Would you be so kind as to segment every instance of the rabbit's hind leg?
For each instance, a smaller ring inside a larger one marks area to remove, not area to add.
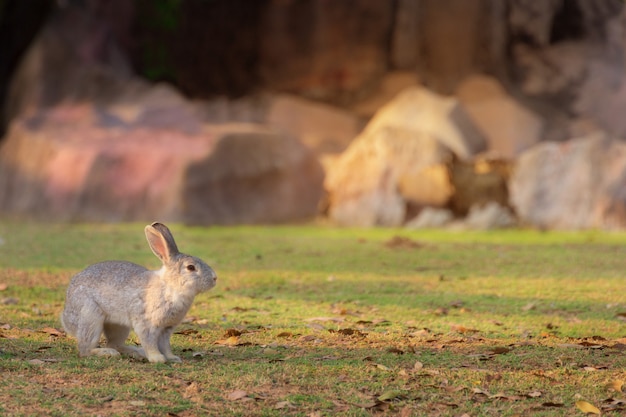
[[[126,326],[109,323],[104,323],[104,333],[107,340],[107,347],[115,350],[122,354],[130,356],[136,359],[145,359],[146,355],[141,348],[124,344],[130,333],[130,328]]]
[[[79,355],[82,357],[91,355],[104,356],[115,356],[120,354],[117,350],[108,348],[97,348],[98,343],[103,330],[103,316],[101,311],[97,307],[91,308],[88,306],[82,309],[81,320],[77,323],[75,336],[78,343]]]

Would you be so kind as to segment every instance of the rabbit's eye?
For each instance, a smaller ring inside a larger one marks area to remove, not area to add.
[[[186,269],[189,271],[195,271],[196,269],[196,267],[195,266],[190,264],[191,265],[187,265]]]

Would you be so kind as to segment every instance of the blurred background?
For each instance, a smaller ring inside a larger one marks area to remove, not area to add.
[[[620,0],[0,0],[0,217],[68,222],[171,221],[199,225],[303,222],[318,219],[347,226],[446,227],[484,229],[525,225],[545,229],[626,228],[626,13]]]

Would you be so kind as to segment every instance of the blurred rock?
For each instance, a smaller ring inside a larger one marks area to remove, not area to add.
[[[561,143],[547,142],[536,145],[522,154],[517,163],[509,184],[511,203],[522,222],[536,227],[551,229],[584,229],[593,228],[610,229],[626,227],[626,143],[616,140],[605,134],[597,134],[589,137],[576,139]]]
[[[521,152],[539,141],[542,136],[543,122],[540,117],[524,107],[511,97],[496,79],[488,76],[474,75],[463,81],[457,92],[457,96],[462,106],[475,124],[483,133],[488,143],[488,150],[507,158],[513,158]]]
[[[368,120],[372,118],[378,110],[396,97],[401,92],[412,87],[416,87],[420,85],[419,77],[415,71],[392,71],[385,74],[374,90],[369,93],[365,98],[356,102],[351,108],[356,114]]]
[[[426,207],[413,219],[406,223],[405,227],[411,229],[417,229],[440,228],[444,227],[454,220],[454,215],[451,210],[428,207]]]
[[[315,156],[296,140],[257,125],[228,125],[204,128],[199,133],[187,133],[162,127],[153,128],[151,122],[138,116],[122,120],[115,127],[111,127],[112,113],[86,105],[60,106],[14,121],[8,136],[0,149],[0,210],[7,214],[57,221],[127,221],[159,219],[204,224],[287,222],[315,216],[322,189],[323,173]]]
[[[360,226],[399,226],[413,213],[427,206],[445,206],[453,192],[446,166],[453,160],[455,153],[466,159],[484,147],[484,140],[459,108],[455,100],[444,98],[420,88],[413,88],[402,93],[378,112],[363,132],[339,158],[329,171],[325,183],[328,194],[330,219],[340,224]]]
[[[260,43],[258,55],[259,72],[262,82],[269,88],[327,102],[346,104],[363,97],[364,93],[379,81],[387,69],[387,48],[394,19],[394,3],[366,0],[342,2],[309,0],[295,2],[287,1],[270,2],[262,15],[261,30],[255,35]]]
[[[514,161],[487,153],[478,155],[474,159],[469,161],[455,160],[449,164],[450,178],[454,191],[450,201],[450,207],[456,215],[463,216],[467,215],[471,208],[475,206],[483,206],[490,202],[495,202],[503,206],[507,206],[509,200],[508,183]]]
[[[476,205],[472,206],[464,222],[469,229],[480,230],[488,230],[506,228],[512,227],[516,225],[516,220],[513,214],[509,208],[494,201],[491,201],[483,205]]]
[[[318,205],[322,197],[324,173],[315,154],[293,137],[259,125],[220,125],[210,130],[218,139],[211,153],[187,166],[182,186],[183,217],[187,223],[201,224],[281,223],[312,218],[317,214]]]
[[[413,87],[403,91],[390,102],[380,109],[366,127],[366,133],[377,130],[382,127],[390,127],[410,131],[424,132],[431,135],[461,158],[466,159],[486,149],[486,142],[484,137],[461,107],[456,99],[442,96],[432,92],[425,87]]]
[[[268,125],[296,138],[319,155],[334,154],[339,154],[344,151],[361,130],[362,126],[358,117],[347,111],[337,107],[293,96],[280,94],[270,97],[268,110],[264,122]]]

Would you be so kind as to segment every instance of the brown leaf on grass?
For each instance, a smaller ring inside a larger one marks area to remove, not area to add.
[[[405,237],[399,236],[395,236],[385,242],[385,246],[392,249],[413,249],[418,248],[424,245],[420,243]]]
[[[61,337],[65,336],[65,333],[57,329],[50,327],[45,327],[41,329],[40,328],[39,332],[48,334],[55,337]]]
[[[235,306],[229,311],[236,312],[243,312],[252,311],[256,311],[259,309],[251,308],[245,308],[237,306]]]
[[[387,366],[382,364],[376,363],[375,365],[377,369],[385,371],[391,371],[391,368],[387,367]]]
[[[345,321],[345,318],[339,317],[312,317],[314,318],[309,318],[304,320],[304,321],[309,323],[314,322],[329,322],[341,323]]]
[[[344,328],[346,329],[333,330],[335,329],[329,329],[330,334],[331,333],[337,333],[346,336],[352,336],[363,337],[367,336],[367,333],[362,332],[356,329],[348,328]]]
[[[581,346],[592,349],[601,349],[605,348],[605,346],[601,344],[596,343],[587,341],[583,341],[579,343]]]
[[[622,389],[624,385],[624,381],[622,380],[612,380],[607,386],[608,389],[618,392],[622,392]]]
[[[282,332],[278,334],[277,337],[282,338],[290,338],[294,336],[293,333],[289,332]]]
[[[236,346],[240,345],[239,337],[237,336],[231,336],[227,338],[215,341],[214,344],[224,346]]]
[[[512,349],[508,347],[495,347],[486,352],[492,355],[497,355],[504,354],[508,353],[512,351]]]
[[[531,302],[529,303],[523,307],[522,306],[522,311],[528,311],[536,309],[537,305],[537,303],[533,302]]]
[[[187,386],[182,394],[183,398],[188,399],[194,402],[200,402],[202,401],[201,390],[199,385],[195,382],[190,382]]]
[[[0,283],[0,291],[4,291],[8,288],[8,284],[4,283]]]
[[[487,397],[490,397],[491,395],[490,393],[479,388],[475,387],[471,390],[473,395],[483,395]]]
[[[198,330],[192,329],[182,329],[184,330],[176,331],[175,334],[183,335],[187,335],[198,334]]]
[[[591,414],[600,415],[601,411],[596,407],[587,401],[579,400],[575,403],[577,408],[586,414]]]
[[[299,338],[298,341],[303,342],[309,342],[313,341],[318,340],[318,337],[314,335],[304,335]]]
[[[542,392],[538,391],[533,391],[526,394],[525,395],[526,397],[531,398],[537,398],[542,396],[543,395]]]
[[[226,330],[223,337],[227,337],[225,338],[232,337],[237,337],[242,335],[242,333],[240,330],[232,328],[230,328]]]
[[[246,391],[242,390],[236,390],[229,393],[226,398],[231,401],[235,401],[243,399],[247,397],[248,397],[248,393]]]
[[[605,400],[604,399],[601,409],[605,411],[623,410],[626,406],[626,400],[621,399],[609,398]]]
[[[479,330],[465,327],[466,326],[453,324],[450,327],[452,331],[456,331],[456,332],[464,334],[467,333],[475,333],[479,332]]]
[[[522,397],[518,395],[508,395],[501,392],[499,392],[490,396],[487,398],[492,399],[496,399],[512,401],[517,401],[522,399]]]
[[[549,402],[545,402],[541,404],[542,407],[551,408],[560,408],[565,406],[565,404],[561,403]]]
[[[404,391],[391,389],[384,392],[380,395],[377,398],[378,401],[388,401],[400,398],[404,396],[405,392]]]
[[[290,408],[292,409],[296,407],[289,401],[281,401],[277,403],[276,403],[274,407],[274,409],[278,410]]]

